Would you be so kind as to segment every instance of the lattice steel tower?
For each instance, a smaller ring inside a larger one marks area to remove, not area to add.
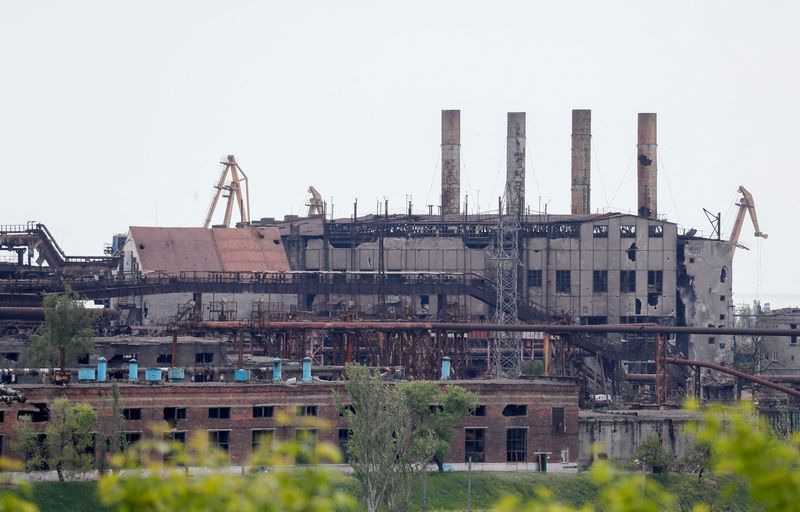
[[[520,264],[519,251],[520,216],[518,212],[502,215],[502,200],[498,212],[498,220],[495,243],[490,258],[496,270],[496,307],[494,319],[495,324],[518,324],[518,273]],[[490,356],[492,377],[499,379],[517,378],[521,374],[520,345],[518,333],[510,332],[498,332],[496,337],[491,341]]]

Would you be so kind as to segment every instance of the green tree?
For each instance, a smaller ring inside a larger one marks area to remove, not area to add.
[[[373,373],[364,365],[347,365],[345,369],[345,386],[350,404],[346,407],[336,395],[341,413],[345,416],[351,432],[347,448],[348,460],[360,485],[367,512],[375,512],[386,506],[391,512],[408,510],[412,486],[425,464],[433,455],[435,448],[434,439],[428,435],[416,436],[409,404],[405,394],[392,384],[383,383],[379,375]]]
[[[34,429],[30,416],[24,416],[19,421],[13,438],[11,444],[13,451],[22,456],[24,460],[24,466],[25,471],[35,471],[47,468],[47,459],[45,455],[45,447],[40,437],[40,433]]]
[[[122,450],[124,439],[123,431],[125,422],[122,410],[121,401],[121,397],[118,384],[112,381],[111,388],[112,398],[110,416],[100,417],[95,449],[98,470],[102,472],[108,469],[108,458],[118,453]]]
[[[477,396],[461,387],[453,385],[446,386],[443,390],[439,384],[433,381],[409,381],[398,384],[399,389],[404,395],[412,414],[415,437],[419,437],[433,439],[434,445],[432,458],[441,473],[443,469],[444,460],[448,453],[455,433],[454,425],[468,416],[473,409],[477,406],[478,400]]]
[[[629,466],[635,469],[642,468],[646,468],[653,473],[663,473],[667,472],[674,461],[674,455],[664,448],[662,441],[659,435],[653,434],[640,441],[629,460]]]
[[[45,442],[49,467],[56,470],[60,481],[64,481],[64,473],[87,471],[91,469],[93,464],[93,458],[89,451],[93,443],[92,431],[97,417],[96,411],[86,403],[72,402],[65,398],[59,397],[53,403],[50,410],[50,421],[45,430],[46,437]]]
[[[71,359],[91,351],[93,331],[92,326],[92,312],[86,309],[77,294],[67,287],[63,294],[52,294],[44,297],[44,309],[45,321],[37,330],[36,334],[32,336],[30,348],[32,365],[42,367],[54,367],[57,363],[63,372],[67,358]]]

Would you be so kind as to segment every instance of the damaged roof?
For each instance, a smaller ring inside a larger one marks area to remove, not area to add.
[[[168,274],[176,274],[182,272],[290,271],[289,263],[277,227],[244,228],[152,227],[131,226],[130,231],[130,241],[134,246],[141,270],[147,272],[164,272]]]

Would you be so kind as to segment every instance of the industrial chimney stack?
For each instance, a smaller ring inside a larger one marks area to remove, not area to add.
[[[638,113],[637,169],[638,197],[638,215],[643,217],[656,218],[657,214],[657,119],[655,113]]]
[[[590,214],[591,147],[591,110],[572,110],[572,183],[571,190],[572,194],[571,211],[572,215]]]
[[[520,216],[524,213],[525,203],[525,162],[526,140],[526,114],[522,112],[508,112],[507,117],[507,167],[506,190],[506,213]]]
[[[442,110],[442,138],[441,149],[442,153],[441,182],[441,202],[443,215],[458,215],[460,206],[460,110]]]

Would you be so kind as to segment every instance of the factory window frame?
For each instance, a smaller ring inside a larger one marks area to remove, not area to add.
[[[302,405],[297,407],[297,416],[318,416],[318,405]]]
[[[184,445],[186,444],[187,435],[187,431],[174,431],[170,432],[166,432],[164,435],[164,441],[174,444],[177,443]],[[173,459],[176,454],[176,450],[170,448],[168,452],[164,454],[164,461],[167,462]]]
[[[347,449],[352,433],[352,431],[348,428],[338,428],[337,434],[338,446],[345,462],[349,462],[349,457]]]
[[[648,271],[648,293],[663,294],[663,271],[657,270],[659,271]]]
[[[142,419],[142,408],[123,408],[123,418],[127,421],[134,421]]]
[[[715,337],[709,337],[708,340],[708,344],[711,345],[715,344]]]
[[[0,423],[4,422],[4,411],[0,411]],[[1,451],[0,453],[1,455]]]
[[[649,225],[648,228],[648,236],[651,238],[663,238],[663,225]]]
[[[506,417],[527,416],[528,412],[527,404],[507,404],[502,411],[502,415]]]
[[[542,288],[542,270],[538,269],[528,270],[528,287]]]
[[[593,238],[608,238],[608,225],[593,225]]]
[[[251,434],[251,447],[252,451],[256,451],[263,446],[272,446],[274,442],[275,436],[275,429],[252,429]]]
[[[552,433],[557,434],[562,434],[566,433],[565,415],[565,411],[564,407],[551,407],[552,425]]]
[[[464,431],[465,435],[464,448],[464,462],[474,462],[476,463],[485,462],[485,440],[486,428],[465,428]]]
[[[568,294],[571,293],[571,271],[567,270],[556,270],[556,293]]]
[[[208,419],[230,419],[230,407],[210,407],[208,410]]]
[[[608,270],[594,270],[593,273],[593,293],[608,293]]]
[[[142,432],[123,432],[123,448],[127,448],[140,440],[142,436]]]
[[[19,360],[20,353],[18,352],[6,352],[2,354],[4,355],[3,356],[10,361],[14,362],[18,362]]]
[[[187,409],[183,407],[165,407],[163,410],[163,416],[164,420],[174,427],[176,420],[183,420],[187,419]]]
[[[620,225],[620,238],[636,238],[636,225],[628,225],[622,224],[624,225]]]
[[[313,458],[317,441],[317,437],[318,433],[317,429],[307,428],[297,428],[295,431],[295,439],[300,448],[296,461],[297,464],[309,464],[315,462]]]
[[[90,356],[88,353],[81,355],[78,358],[78,364],[83,364],[87,365],[90,364]]]
[[[157,354],[156,363],[172,364],[172,354]]]
[[[229,450],[230,440],[230,430],[208,430],[209,438],[210,442],[215,445],[219,448],[227,452]]]
[[[636,270],[621,270],[620,273],[620,293],[636,293]]]
[[[195,354],[195,362],[198,363],[205,364],[212,363],[214,354],[210,352],[199,352]]]
[[[796,345],[798,340],[798,336],[796,335],[792,335],[790,339],[790,343],[793,345]],[[788,324],[790,325],[790,329],[794,329],[793,330],[797,328],[797,324]]]
[[[254,405],[252,408],[252,414],[253,418],[270,418],[274,416],[274,406],[258,405]]]
[[[481,417],[486,416],[486,406],[484,405],[476,405],[470,412],[471,417],[472,416]]]
[[[527,428],[508,428],[506,431],[507,457],[507,462],[526,462],[527,446]]]

